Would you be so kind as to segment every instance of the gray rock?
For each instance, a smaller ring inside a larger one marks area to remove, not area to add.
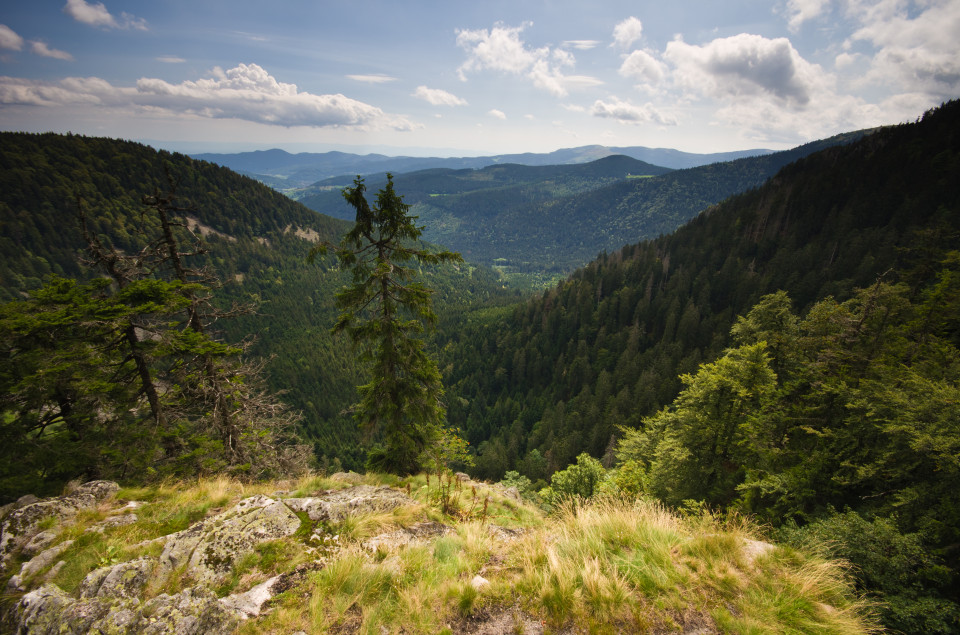
[[[439,536],[445,535],[453,531],[449,526],[431,521],[426,521],[373,537],[363,543],[363,547],[370,551],[392,551],[406,545],[425,542]]]
[[[294,533],[300,527],[300,519],[282,503],[265,496],[259,495],[241,501],[232,509],[220,515],[199,522],[187,529],[169,536],[160,559],[161,566],[168,572],[186,563],[189,574],[198,582],[204,584],[214,584],[224,579],[230,572],[235,562],[244,555],[253,551],[254,547],[260,543],[285,537]]]
[[[231,610],[221,604],[211,591],[198,587],[194,587],[172,596],[162,594],[144,604],[142,614],[150,617],[144,617],[138,625],[136,632],[146,635],[227,635],[235,629],[238,618]]]
[[[23,596],[16,606],[16,610],[19,620],[18,635],[33,635],[60,634],[61,615],[66,608],[76,601],[55,585],[47,584]]]
[[[93,481],[80,486],[68,495],[50,499],[45,499],[25,505],[9,513],[0,526],[0,569],[6,567],[13,552],[28,543],[38,532],[38,526],[41,521],[50,517],[61,519],[73,516],[80,510],[94,507],[119,490],[119,485],[110,481]]]
[[[50,531],[41,531],[34,536],[22,547],[21,554],[26,557],[31,558],[47,548],[57,537],[57,533]]]
[[[7,585],[8,592],[16,592],[24,590],[24,583],[44,569],[49,566],[68,548],[73,544],[73,541],[68,540],[45,550],[27,562],[23,564],[18,574],[11,577]]]
[[[339,521],[352,514],[392,510],[401,506],[412,504],[413,500],[406,494],[388,487],[377,487],[366,485],[358,485],[340,490],[330,490],[316,497],[287,499],[283,501],[289,508],[297,512],[306,513],[311,521]]]
[[[18,635],[78,635],[114,633],[164,635],[227,635],[234,630],[239,619],[237,615],[222,605],[209,589],[191,588],[172,596],[163,594],[141,605],[139,600],[130,598],[86,597],[76,600],[51,583],[23,596],[16,608],[19,619]]]
[[[259,616],[262,610],[263,605],[275,595],[274,587],[282,576],[275,576],[243,593],[235,594],[219,600],[223,606],[233,611],[242,619],[246,619]]]
[[[17,508],[20,508],[34,503],[39,501],[40,499],[36,496],[32,494],[28,494],[18,498],[15,504]]]
[[[95,524],[86,530],[88,533],[94,531],[102,534],[107,529],[136,523],[138,519],[135,513],[127,513],[129,514],[113,516],[106,519]]]
[[[135,560],[97,569],[87,575],[81,583],[79,589],[79,594],[82,599],[98,597],[115,599],[120,598],[136,599],[141,595],[156,564],[156,560],[149,558],[140,558]]]

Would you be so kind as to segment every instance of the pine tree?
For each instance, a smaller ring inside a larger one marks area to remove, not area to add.
[[[446,410],[441,400],[443,393],[440,374],[435,361],[425,351],[421,332],[437,320],[431,308],[431,289],[412,279],[419,273],[410,264],[429,265],[463,261],[459,254],[448,251],[431,252],[417,245],[422,230],[408,213],[410,208],[394,190],[392,175],[388,174],[386,186],[377,193],[375,204],[371,206],[365,197],[366,186],[360,176],[342,194],[356,211],[356,223],[337,246],[322,243],[310,253],[311,260],[332,248],[342,269],[350,269],[353,282],[337,294],[336,303],[341,312],[332,331],[346,333],[357,347],[359,359],[369,367],[371,381],[358,387],[360,402],[354,406],[355,418],[364,430],[379,437],[383,444],[368,452],[368,468],[397,473],[412,473],[421,467],[427,450],[438,444],[445,433],[443,426]]]

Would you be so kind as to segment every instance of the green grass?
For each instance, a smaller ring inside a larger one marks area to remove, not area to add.
[[[566,505],[548,517],[539,509],[504,496],[496,487],[469,482],[450,488],[445,512],[438,478],[421,474],[413,477],[366,475],[363,482],[408,490],[414,502],[391,511],[354,515],[338,523],[318,524],[301,517],[301,530],[288,538],[263,543],[236,562],[229,576],[215,591],[221,596],[246,590],[272,576],[293,571],[299,564],[313,567],[296,586],[272,600],[268,613],[240,625],[239,634],[308,632],[415,633],[459,632],[488,615],[514,614],[546,625],[547,630],[605,633],[711,628],[728,633],[862,633],[874,630],[869,608],[856,596],[844,566],[791,548],[775,547],[753,557],[744,546],[760,532],[744,519],[716,519],[707,514],[675,515],[654,502],[612,500]],[[247,485],[225,478],[122,489],[116,500],[77,516],[77,524],[56,525],[59,540],[74,539],[54,582],[73,592],[87,573],[104,564],[160,552],[159,544],[132,549],[130,545],[181,529],[248,496],[281,490],[299,497],[348,485],[313,475],[295,482]],[[363,546],[369,538],[429,520],[449,526],[448,534],[373,552]],[[85,531],[127,500],[145,501],[136,523],[99,532]],[[176,592],[193,583],[179,569],[166,579],[150,581],[147,596]],[[511,537],[491,531],[492,525],[520,530]],[[477,589],[470,581],[481,574],[490,584]]]

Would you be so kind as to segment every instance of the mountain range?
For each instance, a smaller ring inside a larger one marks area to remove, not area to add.
[[[478,169],[491,165],[509,163],[532,166],[576,164],[589,162],[616,154],[623,155],[656,165],[674,169],[685,168],[765,154],[773,151],[764,149],[702,154],[684,152],[679,150],[638,146],[626,147],[590,146],[562,149],[547,153],[527,153],[472,157],[429,157],[389,156],[378,154],[361,155],[336,151],[320,153],[300,153],[292,154],[280,149],[234,153],[202,153],[191,155],[197,159],[209,161],[251,176],[279,189],[300,188],[330,177],[405,172],[436,168],[459,169]]]

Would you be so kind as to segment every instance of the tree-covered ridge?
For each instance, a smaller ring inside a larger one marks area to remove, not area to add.
[[[820,149],[861,138],[863,131],[840,135],[783,152],[676,171],[660,168],[622,156],[612,156],[586,164],[539,167],[500,165],[477,170],[431,170],[398,175],[395,180],[425,227],[424,238],[462,252],[469,261],[498,266],[505,272],[567,274],[605,251],[613,251],[624,245],[670,233],[705,208],[761,184],[787,164]],[[316,185],[327,190],[303,195],[299,200],[311,208],[337,217],[347,217],[335,184],[345,184],[346,179],[333,179]]]
[[[890,269],[925,266],[931,271],[955,242],[960,225],[960,193],[954,183],[960,168],[958,128],[960,104],[951,102],[915,123],[883,130],[852,144],[828,149],[789,165],[767,184],[706,211],[675,233],[604,255],[553,289],[506,315],[467,317],[460,325],[442,328],[451,420],[479,447],[478,474],[495,478],[514,466],[535,480],[571,463],[581,451],[611,458],[618,426],[638,427],[642,419],[671,401],[681,389],[678,376],[719,355],[730,342],[728,333],[737,314],[744,314],[765,294],[785,289],[801,309],[830,294],[842,301]]]
[[[333,238],[347,226],[341,222],[320,216],[248,178],[211,164],[128,141],[72,135],[0,133],[0,249],[4,255],[0,268],[0,292],[5,300],[16,297],[15,292],[38,287],[40,278],[50,273],[73,277],[81,275],[76,253],[85,248],[76,225],[77,197],[81,198],[91,211],[91,230],[107,237],[116,248],[130,252],[140,248],[140,197],[168,188],[167,172],[177,180],[182,202],[195,208],[194,217],[202,224],[238,243],[241,250],[249,243],[280,240],[289,229],[310,229],[324,238]],[[241,270],[224,273],[243,273],[243,258],[238,258]]]
[[[345,466],[360,467],[364,459],[357,427],[345,410],[354,400],[359,377],[348,344],[328,332],[335,309],[332,295],[346,280],[329,260],[310,265],[305,257],[316,240],[337,241],[350,224],[316,213],[253,180],[218,166],[125,141],[72,135],[4,133],[0,135],[0,254],[0,300],[21,300],[51,273],[84,281],[97,274],[80,264],[86,249],[77,216],[78,200],[86,211],[90,232],[121,252],[135,255],[160,228],[157,220],[144,212],[143,197],[166,191],[171,177],[177,184],[177,205],[189,209],[182,215],[208,243],[209,252],[192,260],[194,265],[207,265],[225,285],[217,293],[217,301],[228,307],[233,302],[257,304],[257,314],[217,323],[218,334],[232,342],[253,338],[248,354],[269,360],[264,372],[270,389],[284,392],[282,399],[303,414],[302,428],[322,460],[339,459]],[[500,291],[492,271],[465,265],[453,273],[423,272],[437,292],[437,305],[459,307],[485,301]]]

